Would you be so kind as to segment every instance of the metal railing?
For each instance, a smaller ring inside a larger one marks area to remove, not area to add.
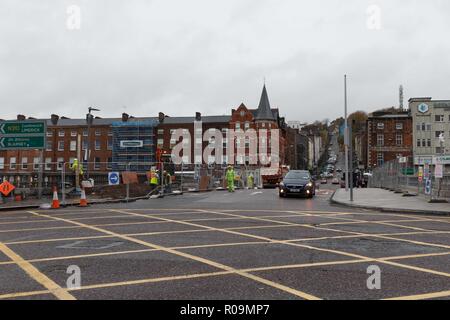
[[[84,175],[79,175],[80,186],[84,183],[87,195],[92,199],[127,199],[177,193],[219,190],[227,187],[225,176],[227,165],[185,164],[177,165],[165,162],[130,162],[126,163],[98,162],[80,162],[83,167]],[[80,190],[77,186],[76,171],[71,168],[71,162],[52,162],[34,163],[21,163],[16,165],[4,164],[0,165],[0,182],[8,181],[16,188],[8,197],[2,196],[2,201],[14,201],[16,195],[20,195],[21,201],[26,200],[51,199],[55,186],[62,204],[79,199]],[[255,166],[238,165],[234,167],[236,176],[235,183],[235,188],[249,188],[249,176],[252,175],[253,187],[262,187],[262,181],[260,168]],[[120,183],[116,185],[110,183],[108,175],[116,171]],[[158,182],[156,186],[150,183],[150,173],[152,169],[158,174]],[[124,177],[125,173],[132,173],[133,183],[124,183]],[[85,169],[89,165],[89,180]],[[123,170],[113,171],[119,167]]]
[[[419,181],[419,170],[417,166],[403,164],[396,160],[387,162],[383,165],[373,170],[372,175],[369,179],[369,184],[367,185],[371,188],[383,188],[395,191],[399,191],[421,194],[433,198],[450,198],[450,168],[444,167],[444,174],[443,178],[436,178],[434,175],[434,166],[430,165],[428,175],[425,171],[425,166],[422,166],[424,174],[423,175],[421,181]],[[428,188],[426,184],[428,179],[431,182]]]

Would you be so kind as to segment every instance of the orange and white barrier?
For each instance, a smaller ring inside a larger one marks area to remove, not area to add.
[[[87,207],[88,205],[88,204],[85,191],[84,188],[81,188],[81,193],[80,202],[79,206],[82,207]]]
[[[57,209],[60,208],[60,205],[58,197],[57,189],[58,188],[54,187],[53,194],[53,199],[51,208],[53,209]]]

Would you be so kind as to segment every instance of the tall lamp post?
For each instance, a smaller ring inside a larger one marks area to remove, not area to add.
[[[86,115],[87,127],[87,146],[84,159],[87,164],[86,169],[86,175],[88,179],[89,177],[89,173],[90,153],[91,155],[90,148],[90,136],[91,138],[90,132],[91,126],[95,117],[92,115],[92,111],[102,111],[99,109],[94,108],[89,106],[88,110],[88,114]]]

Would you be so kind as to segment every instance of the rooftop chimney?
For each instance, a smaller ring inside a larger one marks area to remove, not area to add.
[[[17,118],[18,121],[22,121],[26,120],[26,117],[23,115],[19,114],[18,113]]]
[[[159,122],[160,123],[162,123],[163,122],[165,118],[165,114],[163,112],[159,112],[158,116]]]
[[[195,119],[197,121],[201,121],[201,113],[200,112],[196,112]]]
[[[122,122],[127,122],[129,118],[129,115],[126,113],[122,113]]]
[[[51,121],[53,125],[57,125],[59,118],[59,116],[55,114],[52,114],[51,117]]]

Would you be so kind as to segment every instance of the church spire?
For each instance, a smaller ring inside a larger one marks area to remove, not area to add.
[[[260,101],[255,119],[256,120],[269,120],[274,121],[276,120],[272,112],[267,92],[265,84],[264,85]]]

